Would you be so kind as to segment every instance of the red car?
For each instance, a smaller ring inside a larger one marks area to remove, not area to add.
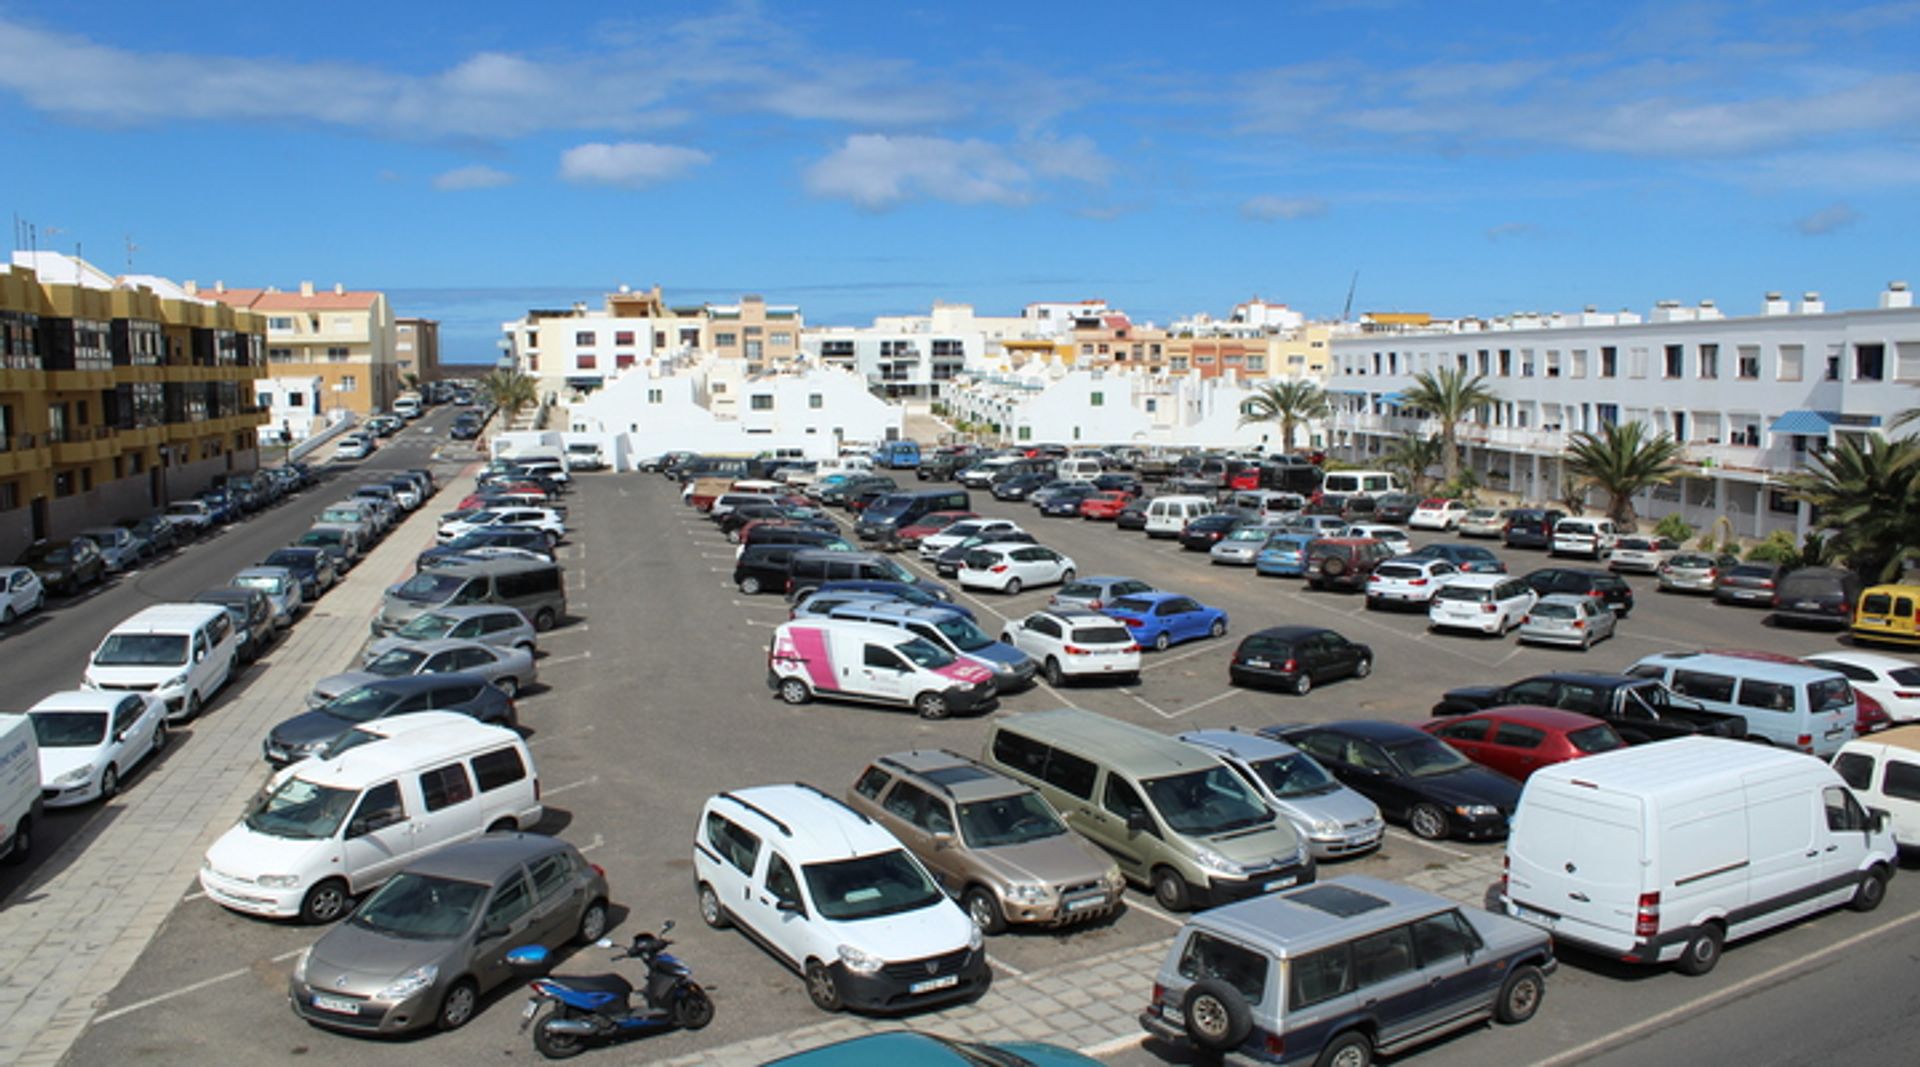
[[[1887,729],[1893,725],[1892,717],[1877,700],[1857,687],[1852,687],[1856,701],[1856,737]],[[1737,657],[1769,662],[1805,666],[1814,666],[1801,659],[1789,655],[1756,650],[1724,649],[1707,650],[1713,654]]]
[[[1134,495],[1123,491],[1112,490],[1094,493],[1082,501],[1079,507],[1080,515],[1085,519],[1110,521],[1116,519],[1122,510],[1134,499]]]
[[[961,520],[979,518],[977,514],[970,511],[941,511],[930,513],[909,525],[898,530],[895,539],[902,547],[914,547],[925,537],[938,532],[953,523]]]
[[[1530,705],[1510,705],[1452,718],[1436,719],[1420,724],[1420,728],[1444,741],[1472,761],[1521,781],[1541,767],[1626,746],[1610,724],[1591,716],[1555,708]]]

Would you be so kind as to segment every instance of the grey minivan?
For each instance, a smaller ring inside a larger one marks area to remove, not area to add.
[[[385,592],[382,609],[370,625],[377,638],[396,631],[423,612],[442,607],[471,604],[501,604],[518,609],[541,632],[549,631],[566,617],[566,593],[561,568],[554,562],[503,558],[460,563],[421,572]]]

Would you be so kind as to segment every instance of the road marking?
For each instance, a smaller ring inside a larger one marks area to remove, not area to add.
[[[1083,1055],[1098,1058],[1119,1053],[1141,1046],[1149,1036],[1144,1032],[1115,1038],[1093,1045],[1084,1047],[1077,1050]]]
[[[578,846],[577,851],[583,854],[590,852],[604,845],[605,841],[602,835],[596,833],[590,842],[584,845]]]
[[[230,971],[94,1016],[90,1025],[98,1025],[137,1011],[187,995],[220,983],[253,973],[252,968],[241,968]],[[293,958],[308,950],[304,947],[272,957],[269,962],[280,963]]]
[[[550,732],[544,732],[534,738],[525,742],[528,748],[533,748],[556,739],[561,736]],[[589,723],[570,731],[570,735],[575,736],[584,733],[593,733],[596,729],[596,725]]]
[[[203,891],[196,891],[186,895],[180,899],[184,902],[188,902],[206,897],[208,895]]]
[[[1191,705],[1169,715],[1170,718],[1181,716],[1211,705],[1223,700],[1240,694],[1241,690],[1234,689],[1229,690],[1207,699]]]
[[[579,788],[595,784],[599,781],[599,775],[594,775],[587,778],[564,785],[542,790],[542,798],[549,798]]]
[[[1819,949],[1686,1003],[1678,1005],[1635,1024],[1535,1062],[1533,1067],[1553,1067],[1582,1060],[1605,1048],[1630,1041],[1683,1018],[1696,1016],[1706,1009],[1743,996],[1751,990],[1773,984],[1782,976],[1808,972],[1812,962],[1843,953],[1857,945],[1920,919],[1920,912],[1912,912]]]
[[[1004,971],[1018,979],[1024,980],[1027,976],[1025,972],[1018,969],[993,956],[992,954],[988,954],[987,958],[990,965]]]
[[[1122,689],[1120,691],[1140,704],[1164,718],[1170,719],[1175,716],[1130,690]]]
[[[1387,835],[1400,842],[1417,844],[1459,859],[1475,859],[1475,854],[1460,851],[1429,841],[1391,827],[1386,830]]]
[[[1086,710],[1066,696],[1059,690],[1043,679],[1038,679],[1038,687],[1044,689],[1060,702],[1077,710]]]
[[[1181,928],[1185,925],[1183,921],[1160,910],[1148,904],[1129,900],[1127,902],[1129,910],[1137,910],[1177,928]]]
[[[1213,645],[1203,645],[1203,646],[1184,653],[1171,655],[1161,654],[1142,666],[1142,671],[1148,671],[1160,666],[1180,662],[1215,650]]]
[[[541,640],[550,640],[556,637],[569,636],[592,631],[590,623],[582,622],[562,628],[551,630],[541,636]],[[575,608],[579,608],[583,606],[578,600],[571,600],[570,605]]]
[[[730,602],[734,605],[740,607],[751,607],[787,611],[791,611],[791,607],[783,600],[776,601],[762,600],[743,600],[735,598]]]
[[[579,653],[561,657],[551,657],[541,662],[540,669],[545,669],[567,663],[585,660],[592,658],[592,652],[590,650]]]

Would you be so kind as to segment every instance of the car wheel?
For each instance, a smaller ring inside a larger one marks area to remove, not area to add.
[[[1315,1062],[1316,1067],[1369,1067],[1373,1062],[1373,1043],[1364,1032],[1351,1030],[1338,1036],[1326,1046]]]
[[[20,818],[11,836],[11,847],[2,861],[8,865],[21,865],[28,859],[33,845],[31,818]]]
[[[548,1029],[548,1020],[571,1018],[572,1013],[564,1004],[554,1003],[551,1009],[531,1023],[533,1031],[533,1044],[543,1057],[555,1060],[571,1058],[585,1050],[585,1044],[579,1035],[571,1032]]]
[[[192,721],[197,718],[202,708],[202,702],[198,692],[194,691],[189,693],[186,704],[184,717],[185,721]]]
[[[1172,642],[1168,632],[1162,631],[1155,636],[1152,643],[1152,647],[1157,651],[1164,652],[1169,648]]]
[[[478,1004],[478,988],[472,979],[463,978],[456,982],[445,995],[435,1019],[436,1027],[443,1032],[459,1029],[472,1019]]]
[[[838,1012],[843,1006],[841,995],[831,971],[818,960],[810,960],[806,966],[805,974],[807,993],[817,1008],[829,1012]]]
[[[1187,884],[1181,875],[1170,867],[1156,867],[1152,874],[1152,888],[1155,899],[1167,911],[1186,911],[1190,906],[1190,894]]]
[[[1530,1020],[1536,1013],[1544,997],[1545,989],[1544,975],[1536,966],[1524,965],[1513,970],[1502,985],[1495,1008],[1496,1017],[1501,1024],[1516,1025]]]
[[[518,831],[518,825],[515,819],[508,817],[503,817],[488,825],[485,833],[512,833]]]
[[[557,621],[555,613],[549,608],[542,608],[536,615],[534,621],[535,629],[540,632],[552,631]]]
[[[1372,662],[1370,657],[1362,657],[1356,665],[1353,672],[1353,676],[1358,679],[1364,679],[1370,675],[1372,667]]]
[[[1223,637],[1227,631],[1227,625],[1225,620],[1215,620],[1209,630],[1210,637],[1217,639]]]
[[[7,605],[0,614],[0,626],[11,626],[16,620],[16,614],[11,605]]]
[[[326,879],[310,889],[303,900],[300,911],[300,919],[311,926],[329,923],[339,918],[347,911],[350,900],[347,885],[342,879]]]
[[[590,945],[605,935],[608,927],[608,903],[603,899],[595,898],[582,914],[575,932],[574,942],[579,945]]]
[[[1414,806],[1408,816],[1408,828],[1419,838],[1430,841],[1446,839],[1449,835],[1450,826],[1447,814],[1437,806],[1430,803],[1421,803]]]
[[[1883,867],[1875,866],[1862,878],[1847,906],[1851,910],[1864,913],[1872,911],[1879,907],[1885,897],[1888,880],[1887,872]]]
[[[811,698],[811,693],[806,683],[797,678],[790,677],[782,680],[779,686],[779,696],[786,703],[790,705],[799,705],[807,703]]]
[[[966,913],[983,934],[996,935],[1005,931],[1007,922],[994,895],[983,887],[975,886],[968,889],[963,898],[963,905]]]
[[[1716,925],[1707,925],[1692,932],[1680,957],[1674,965],[1674,969],[1687,976],[1703,976],[1714,969],[1720,957],[1725,933]]]
[[[1049,656],[1043,666],[1043,674],[1048,684],[1057,687],[1062,686],[1067,678],[1056,658]]]
[[[723,929],[731,927],[731,920],[726,910],[719,900],[717,893],[709,884],[701,882],[698,889],[699,909],[703,920],[710,928]]]
[[[1313,684],[1310,674],[1304,670],[1297,673],[1293,679],[1291,689],[1295,696],[1305,696],[1311,691]]]
[[[115,765],[109,763],[102,773],[99,786],[99,798],[103,803],[111,800],[120,793],[120,782],[119,773]]]
[[[1060,584],[1065,584],[1073,582],[1076,576],[1076,570],[1070,567],[1063,570],[1060,577]]]
[[[1225,1052],[1236,1048],[1247,1038],[1252,1028],[1251,1012],[1244,996],[1231,985],[1218,979],[1204,979],[1189,988],[1182,1002],[1182,1019],[1189,1038],[1197,1046],[1211,1052]]]
[[[914,701],[914,707],[921,718],[928,720],[938,720],[947,718],[951,712],[943,694],[929,691],[920,694]]]
[[[759,578],[754,576],[747,576],[742,579],[739,585],[740,592],[746,595],[758,595],[762,589],[762,584]]]
[[[166,723],[164,719],[155,725],[150,748],[150,755],[157,755],[164,751],[169,739]]]
[[[1016,595],[1023,589],[1023,582],[1017,577],[1009,579],[1002,591],[1007,595]]]

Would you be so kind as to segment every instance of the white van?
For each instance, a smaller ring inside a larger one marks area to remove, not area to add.
[[[1748,741],[1761,741],[1830,759],[1855,733],[1858,721],[1855,694],[1847,679],[1836,671],[1796,662],[1781,662],[1768,654],[1679,651],[1646,655],[1625,673],[1662,680],[1669,689],[1714,711],[1740,716],[1747,724]]]
[[[36,729],[27,715],[0,715],[0,860],[18,864],[26,859],[32,848],[32,832],[43,807]]]
[[[1086,457],[1072,457],[1058,461],[1054,474],[1057,479],[1079,481],[1092,481],[1097,478],[1104,472],[1100,463],[1097,459]]]
[[[1200,496],[1168,495],[1153,498],[1148,504],[1145,531],[1150,538],[1177,538],[1187,523],[1202,516],[1213,514],[1216,509],[1212,499]]]
[[[165,700],[169,722],[191,721],[239,669],[239,637],[225,608],[211,603],[153,604],[117,625],[93,652],[82,682],[88,689],[149,692]]]
[[[768,685],[788,704],[800,705],[818,696],[912,707],[925,719],[942,719],[955,712],[990,711],[998,703],[992,670],[955,656],[920,637],[892,625],[805,617],[778,626],[768,650]]]
[[[1536,770],[1525,785],[1506,846],[1507,876],[1502,896],[1508,913],[1566,940],[1628,962],[1670,962],[1684,974],[1703,975],[1717,964],[1723,945],[1841,904],[1863,912],[1877,907],[1896,868],[1897,850],[1886,816],[1864,809],[1832,767],[1804,754],[1722,738],[1686,737],[1610,752]]]
[[[443,721],[363,743],[336,746],[334,755],[307,759],[282,770],[249,804],[245,817],[209,848],[199,876],[202,889],[219,904],[246,913],[324,923],[344,915],[353,897],[381,883],[416,858],[444,845],[477,837],[485,832],[531,828],[542,818],[538,779],[529,750],[516,732],[457,715],[459,722]]]
[[[835,474],[867,474],[873,472],[873,462],[866,456],[841,456],[820,461],[811,471],[799,471],[788,477],[787,485],[797,487],[808,486]]]
[[[1395,475],[1389,472],[1376,470],[1345,470],[1325,473],[1320,489],[1321,493],[1361,496],[1375,498],[1391,493],[1403,492],[1402,488]]]
[[[423,412],[422,402],[418,397],[410,394],[403,394],[393,402],[393,413],[404,419],[410,420],[418,418]]]
[[[1883,810],[1889,814],[1894,840],[1902,849],[1920,849],[1920,726],[1904,726],[1847,742],[1833,761],[1833,767],[1854,791],[1857,798],[1871,810]]]

